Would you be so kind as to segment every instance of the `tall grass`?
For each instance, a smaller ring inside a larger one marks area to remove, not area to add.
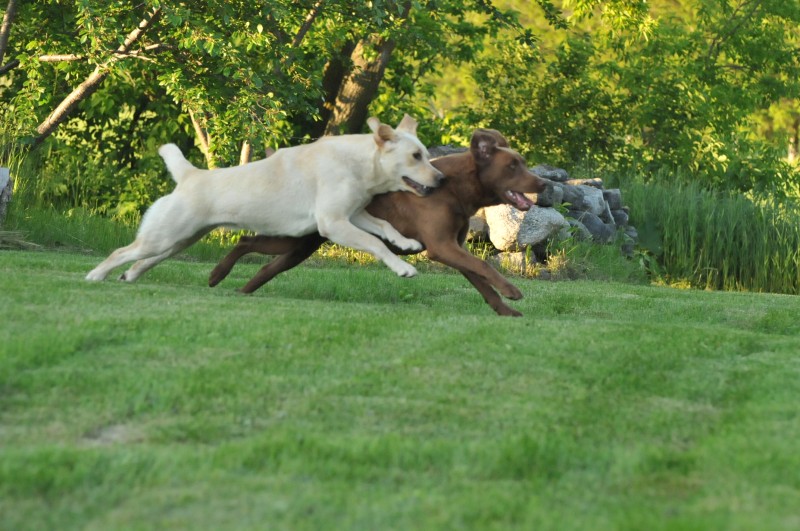
[[[796,294],[800,294],[800,272],[797,267],[800,256],[800,213],[791,205],[783,204],[773,199],[756,200],[742,195],[708,191],[695,184],[653,184],[627,183],[625,187],[625,198],[631,210],[631,219],[639,227],[641,244],[656,257],[667,281],[687,281],[694,287],[713,289],[757,291]]]

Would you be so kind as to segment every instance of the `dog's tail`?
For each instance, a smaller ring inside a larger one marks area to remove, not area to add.
[[[198,169],[186,159],[179,148],[174,144],[165,144],[160,147],[159,152],[165,163],[173,179],[176,183],[180,183],[190,171]]]

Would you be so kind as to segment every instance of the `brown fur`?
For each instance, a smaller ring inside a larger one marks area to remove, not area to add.
[[[427,250],[429,258],[457,269],[473,284],[487,302],[499,315],[518,316],[523,314],[505,305],[495,289],[509,299],[522,299],[522,293],[490,265],[474,256],[463,248],[470,218],[479,208],[504,203],[514,204],[519,208],[527,210],[533,203],[520,203],[520,195],[516,202],[504,193],[509,190],[520,193],[534,193],[543,191],[546,184],[527,169],[524,159],[516,152],[510,149],[504,137],[495,130],[479,129],[473,134],[470,151],[434,159],[431,163],[446,176],[445,182],[428,197],[422,198],[409,193],[395,192],[376,196],[366,209],[374,216],[388,221],[405,237],[419,240]],[[253,252],[280,256],[262,268],[240,291],[251,293],[280,273],[298,265],[316,251],[326,240],[319,233],[300,238],[271,237],[261,236],[243,237],[234,249],[212,270],[208,285],[214,286],[224,279],[241,256]],[[391,247],[394,252],[401,254],[401,250]]]

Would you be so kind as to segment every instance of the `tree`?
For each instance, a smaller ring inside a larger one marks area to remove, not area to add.
[[[756,122],[773,104],[796,101],[798,94],[800,5],[774,0],[715,0],[666,2],[653,0],[648,13],[643,2],[614,2],[568,2],[575,9],[561,40],[552,39],[537,51],[523,45],[513,36],[499,40],[494,62],[479,61],[474,71],[482,94],[480,100],[470,105],[467,119],[510,132],[516,144],[528,148],[541,160],[569,166],[604,167],[623,171],[633,168],[650,176],[667,175],[701,180],[708,186],[749,190],[788,177],[790,170],[768,138],[758,136]],[[585,18],[592,9],[602,8],[600,18]]]

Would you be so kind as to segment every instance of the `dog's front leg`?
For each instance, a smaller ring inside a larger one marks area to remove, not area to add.
[[[441,241],[426,241],[429,258],[454,268],[465,274],[470,273],[481,278],[483,282],[495,287],[503,296],[515,300],[520,299],[524,296],[521,291],[498,272],[489,264],[471,254],[453,240]]]
[[[365,210],[361,210],[355,214],[350,218],[354,225],[368,232],[388,241],[401,250],[417,252],[422,250],[423,246],[419,241],[405,237],[399,232],[387,221],[373,216]]]
[[[482,276],[468,271],[461,271],[465,278],[477,289],[484,299],[487,304],[500,316],[506,316],[519,317],[524,314],[506,305],[502,300],[500,296],[485,280]]]
[[[336,243],[369,253],[382,261],[397,274],[402,277],[411,277],[416,275],[417,271],[412,265],[404,261],[391,252],[381,240],[369,233],[362,230],[354,225],[347,218],[323,218],[318,221],[318,229],[321,235]]]

